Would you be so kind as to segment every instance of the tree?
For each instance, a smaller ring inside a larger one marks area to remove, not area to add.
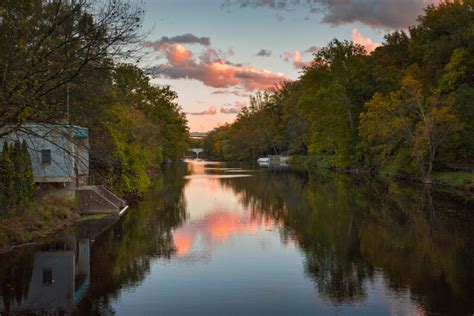
[[[347,167],[355,164],[357,159],[356,145],[358,140],[359,113],[363,111],[363,105],[372,95],[375,86],[368,61],[370,57],[366,55],[364,48],[351,42],[334,40],[325,47],[315,54],[315,59],[311,67],[306,68],[301,78],[303,90],[297,104],[299,110],[307,120],[309,138],[308,153],[314,155],[330,155],[337,167]]]
[[[106,181],[114,190],[123,194],[130,193],[144,193],[149,187],[151,181],[147,173],[148,169],[161,161],[157,161],[156,151],[162,149],[156,141],[156,131],[151,123],[140,111],[135,109],[129,110],[121,104],[118,104],[109,109],[107,114],[106,133],[111,140],[112,148],[112,152],[107,156],[110,161],[110,166],[104,171],[108,172]],[[152,144],[157,146],[149,146]]]
[[[417,164],[422,176],[422,180],[426,183],[431,183],[431,174],[435,161],[438,148],[454,133],[460,130],[462,126],[449,103],[443,101],[438,92],[434,91],[424,92],[421,83],[411,75],[406,75],[401,84],[402,88],[385,97],[378,92],[366,105],[368,111],[361,114],[361,123],[360,130],[361,134],[370,144],[374,145],[374,149],[379,152],[379,157],[383,158],[392,154],[400,143],[408,147],[411,156]]]
[[[463,123],[463,127],[459,139],[450,146],[446,151],[445,155],[450,156],[452,160],[457,162],[470,163],[474,162],[474,102],[472,101],[474,98],[474,54],[463,48],[459,48],[454,50],[449,63],[444,68],[444,73],[439,82],[439,89],[443,95],[447,96],[447,100],[455,110],[456,114]]]
[[[474,32],[472,31],[474,27],[474,0],[455,0],[453,1],[443,1],[438,5],[430,5],[425,9],[425,13],[418,18],[418,24],[410,28],[410,50],[414,60],[423,70],[423,79],[428,82],[433,86],[436,86],[439,79],[443,76],[443,72],[445,65],[449,62],[454,50],[463,48],[468,50],[473,53]]]
[[[5,140],[2,152],[0,156],[0,209],[1,213],[4,215],[8,214],[10,208],[13,204],[11,199],[15,196],[14,185],[14,177],[13,173],[14,167],[13,163],[11,159],[11,147]]]
[[[82,111],[78,114],[82,121],[92,128],[91,143],[91,150],[92,172],[99,180],[108,184],[118,192],[125,194],[132,193],[143,193],[148,189],[151,183],[151,178],[160,167],[165,160],[175,160],[180,158],[187,148],[188,132],[185,115],[175,100],[178,95],[168,87],[156,87],[152,86],[142,70],[132,64],[117,64],[111,75],[111,80],[104,82],[99,81],[110,94],[108,98],[102,97],[97,101],[104,103],[96,117],[87,117],[87,112]],[[89,98],[84,96],[82,103]]]
[[[34,178],[33,174],[31,157],[28,150],[27,144],[24,139],[21,145],[21,150],[23,169],[23,183],[24,195],[26,200],[30,200],[34,194],[35,188]]]
[[[24,167],[23,163],[21,145],[20,141],[16,140],[13,144],[13,146],[10,152],[10,156],[13,163],[14,169],[12,170],[13,178],[13,187],[12,200],[14,205],[19,205],[23,203],[25,199],[24,194],[23,181]]]
[[[440,80],[439,85],[441,92],[448,93],[454,91],[462,85],[474,86],[474,54],[463,48],[458,48],[453,51],[449,63],[446,64],[444,68],[444,73]]]
[[[352,42],[342,41],[335,39],[315,54],[315,59],[314,63],[315,67],[326,66],[332,81],[332,85],[335,89],[332,97],[337,100],[344,106],[347,116],[347,120],[352,131],[357,130],[357,115],[362,105],[357,102],[360,98],[360,91],[356,91],[364,86],[360,84],[356,84],[360,79],[360,73],[364,68],[364,62],[366,53],[363,47]]]
[[[114,71],[116,97],[119,102],[127,106],[141,110],[156,127],[163,150],[163,155],[166,159],[175,160],[179,159],[186,150],[188,136],[187,120],[181,108],[176,101],[178,95],[168,86],[157,87],[150,84],[150,80],[140,68],[130,64],[119,64]]]
[[[136,52],[134,46],[140,38],[139,31],[143,10],[130,4],[125,0],[78,0],[71,4],[60,0],[49,1],[37,0],[4,0],[0,4],[0,136],[8,134],[26,121],[56,122],[65,119],[65,87],[85,74],[109,67],[113,58],[126,58],[134,56]]]
[[[31,201],[34,191],[34,181],[30,157],[25,142],[15,141],[12,146],[5,140],[2,152],[0,155],[0,211],[3,215],[12,214],[12,211],[20,206],[24,206]]]

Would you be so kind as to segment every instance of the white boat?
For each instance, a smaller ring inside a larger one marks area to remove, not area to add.
[[[268,157],[264,157],[257,159],[257,163],[261,166],[269,166],[270,164],[270,158]]]

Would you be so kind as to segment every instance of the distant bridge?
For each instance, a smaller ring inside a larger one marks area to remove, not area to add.
[[[192,148],[188,150],[191,151],[195,153],[196,155],[196,159],[199,159],[199,154],[203,152],[204,150],[201,148]]]
[[[191,134],[190,132],[190,137],[194,139],[203,139],[207,137],[209,133],[205,132],[192,132]]]

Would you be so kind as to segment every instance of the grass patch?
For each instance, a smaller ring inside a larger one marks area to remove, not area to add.
[[[17,210],[9,215],[0,217],[0,252],[7,250],[11,246],[32,242],[58,230],[75,221],[79,218],[75,201],[50,197],[44,198],[35,198],[30,204],[21,210]]]
[[[465,188],[470,190],[474,188],[474,173],[468,172],[437,172],[433,174],[433,179],[437,182],[443,184]]]
[[[80,217],[79,222],[81,222],[91,220],[98,220],[106,217],[111,215],[105,214],[96,214],[92,215],[84,215]]]

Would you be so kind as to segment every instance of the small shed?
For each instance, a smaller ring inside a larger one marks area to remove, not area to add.
[[[47,124],[25,124],[14,130],[14,131],[0,139],[0,152],[5,141],[12,143],[18,140],[26,142],[31,159],[34,179],[36,183],[76,183],[80,185],[85,184],[89,175],[89,136],[88,129],[84,127],[64,124],[57,125]]]

